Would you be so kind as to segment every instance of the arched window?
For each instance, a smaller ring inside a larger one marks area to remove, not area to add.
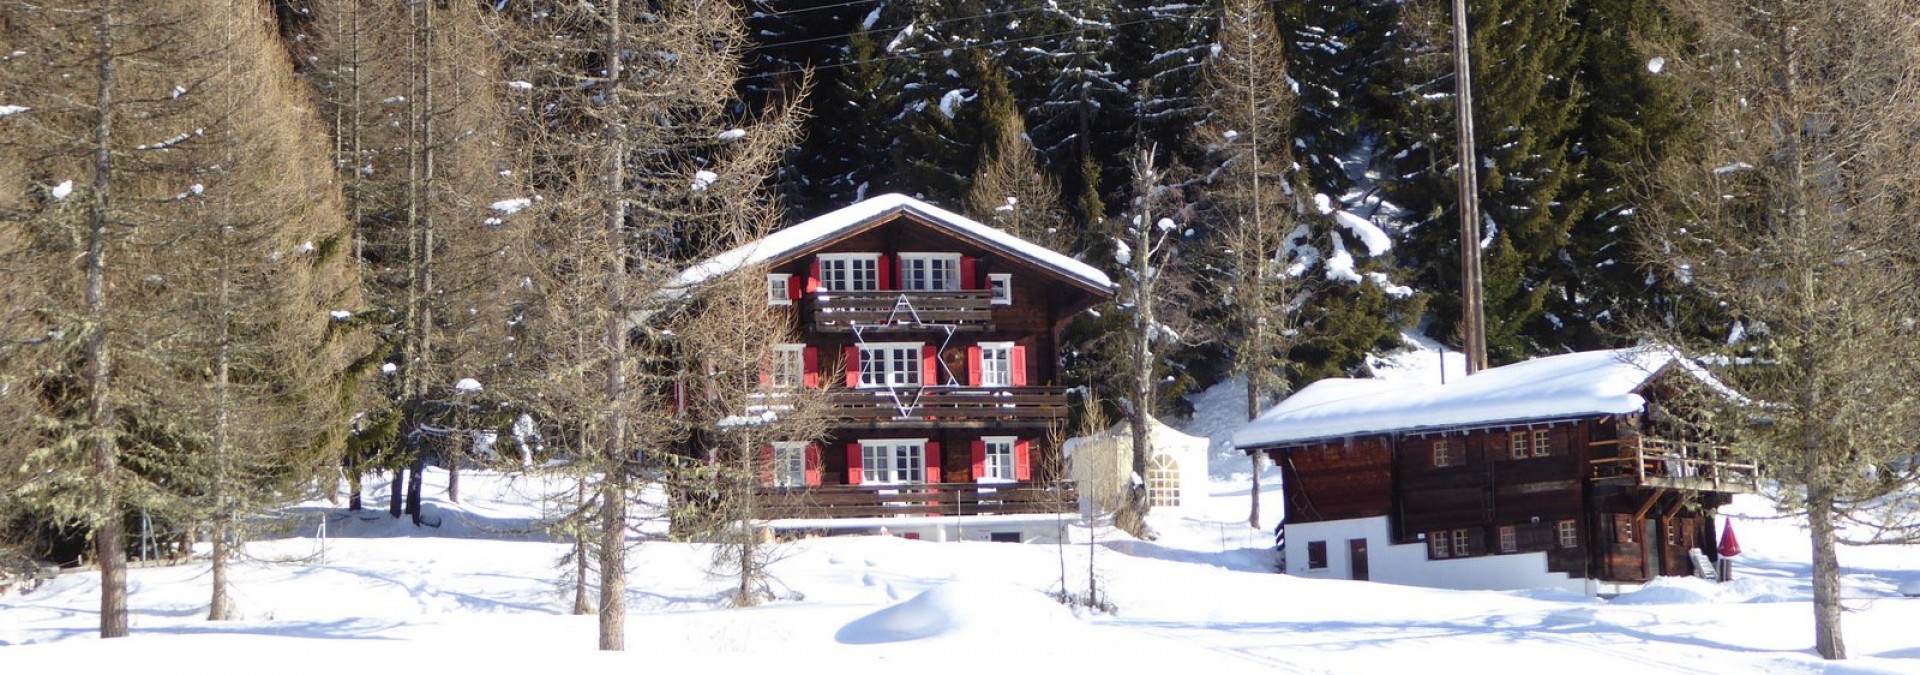
[[[1146,480],[1150,507],[1176,507],[1180,505],[1179,487],[1180,483],[1179,466],[1170,456],[1158,454],[1149,459]]]

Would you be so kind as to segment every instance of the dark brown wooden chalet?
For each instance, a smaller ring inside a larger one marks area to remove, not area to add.
[[[1114,287],[1104,274],[1078,261],[913,198],[889,194],[798,224],[696,266],[682,276],[686,283],[750,268],[766,276],[767,302],[787,308],[801,342],[777,345],[762,383],[775,389],[825,386],[836,421],[829,437],[774,444],[762,503],[786,518],[854,518],[902,515],[984,515],[1050,512],[1073,506],[1073,497],[1060,492],[1058,451],[1046,431],[1065,420],[1068,400],[1057,370],[1059,337],[1069,318],[1111,297]]]
[[[1555,578],[1596,593],[1612,584],[1646,582],[1656,575],[1693,575],[1701,555],[1712,555],[1715,508],[1756,487],[1755,466],[1729,461],[1725,447],[1688,434],[1671,411],[1676,387],[1705,387],[1724,396],[1734,396],[1700,368],[1664,349],[1637,348],[1546,357],[1482,372],[1448,384],[1418,385],[1378,380],[1328,379],[1305,388],[1236,434],[1235,444],[1246,452],[1266,452],[1284,471],[1286,554],[1288,572],[1447,587],[1508,588],[1539,586]]]

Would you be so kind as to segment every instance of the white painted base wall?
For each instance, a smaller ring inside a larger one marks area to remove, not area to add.
[[[1017,534],[1021,543],[1052,543],[1059,540],[1062,527],[1070,527],[1081,520],[1075,515],[1023,514],[984,516],[926,516],[772,520],[764,524],[776,531],[819,531],[834,535],[874,535],[907,536],[928,541],[990,541],[995,534]]]
[[[1310,578],[1353,579],[1349,540],[1366,538],[1369,578],[1373,581],[1417,586],[1464,590],[1511,590],[1551,588],[1589,595],[1605,591],[1587,580],[1570,578],[1566,573],[1548,572],[1546,554],[1541,552],[1483,556],[1443,560],[1428,560],[1425,543],[1391,545],[1387,517],[1370,518],[1286,525],[1286,570],[1288,574]],[[1326,568],[1308,569],[1308,543],[1324,540],[1327,553]]]

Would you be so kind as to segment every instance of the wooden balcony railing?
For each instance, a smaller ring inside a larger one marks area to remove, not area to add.
[[[1729,450],[1721,445],[1642,437],[1636,442],[1622,443],[1620,456],[1592,459],[1592,477],[1596,482],[1606,484],[1622,484],[1720,492],[1750,493],[1758,491],[1759,472],[1756,464],[1723,461]]]
[[[1068,404],[1065,387],[969,387],[947,386],[909,387],[897,386],[890,388],[840,390],[829,393],[830,409],[835,418],[857,423],[909,425],[934,423],[1046,423],[1066,420]]]
[[[811,324],[816,331],[849,332],[857,326],[863,330],[902,331],[921,329],[928,324],[950,326],[958,330],[987,330],[992,327],[991,290],[923,291],[896,291],[865,291],[823,292],[812,299]]]
[[[757,497],[762,512],[770,519],[917,516],[959,516],[1070,513],[1077,512],[1077,495],[1070,482],[986,484],[950,483],[898,485],[830,485],[791,489],[771,488],[762,490]]]

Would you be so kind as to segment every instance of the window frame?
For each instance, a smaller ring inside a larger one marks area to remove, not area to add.
[[[880,342],[858,344],[859,355],[857,389],[876,389],[906,386],[911,387],[924,386],[923,380],[925,342]],[[911,353],[907,360],[911,367],[896,370],[901,353]]]
[[[786,391],[804,388],[806,368],[805,350],[807,346],[803,343],[780,343],[772,346],[772,357],[769,370],[769,383],[773,389]],[[792,378],[790,383],[782,382],[787,377]]]
[[[1517,527],[1513,525],[1503,525],[1498,528],[1498,539],[1499,551],[1502,553],[1513,553],[1518,552]]]
[[[910,439],[884,439],[860,440],[862,464],[860,468],[862,484],[877,485],[908,485],[925,484],[927,475],[927,446],[929,438]]]
[[[1536,429],[1532,431],[1532,458],[1546,457],[1551,455],[1550,433],[1550,429]]]
[[[1430,559],[1449,559],[1451,549],[1449,544],[1450,538],[1448,530],[1438,530],[1428,533],[1428,551]]]
[[[806,463],[808,442],[779,441],[773,443],[773,461],[772,474],[774,487],[786,488],[807,487],[807,470]]]
[[[1459,558],[1464,557],[1469,557],[1472,555],[1471,551],[1469,530],[1465,529],[1455,529],[1452,531],[1453,543],[1453,557]]]
[[[817,255],[820,277],[819,281],[822,292],[848,292],[879,291],[879,281],[880,253],[823,253]]]
[[[1431,441],[1432,455],[1432,465],[1435,469],[1459,466],[1464,463],[1464,458],[1454,452],[1450,439],[1444,438],[1436,438]]]
[[[1329,563],[1326,541],[1307,541],[1307,570],[1321,570],[1328,569]]]
[[[1565,549],[1577,548],[1579,541],[1577,523],[1570,519],[1564,519],[1556,522],[1556,543],[1558,548]]]
[[[1015,436],[983,436],[981,440],[984,447],[983,475],[979,477],[987,482],[1017,482],[1017,446],[1019,439]],[[995,448],[1000,448],[1004,452],[999,452]]]
[[[961,277],[961,257],[960,253],[936,252],[902,252],[898,254],[900,290],[943,292],[960,290],[963,285]],[[931,283],[936,280],[934,274],[940,267],[945,267],[944,274],[939,275],[938,284]],[[915,269],[917,265],[924,265],[926,269]],[[918,279],[915,275],[925,275]]]
[[[792,306],[791,292],[794,275],[789,274],[770,273],[766,275],[767,281],[766,293],[769,306]]]
[[[1178,461],[1165,454],[1156,454],[1148,459],[1145,481],[1148,504],[1153,507],[1180,507],[1180,467]]]
[[[990,292],[990,306],[1009,306],[1013,305],[1012,282],[1012,273],[990,273],[987,275],[988,281],[988,288]]]
[[[976,344],[980,352],[980,387],[1011,387],[1014,380],[1012,357],[1016,342],[983,342]],[[990,362],[1004,367],[998,370],[989,366]],[[998,354],[1000,358],[990,358],[989,354]]]
[[[1527,429],[1513,431],[1508,434],[1509,450],[1509,458],[1515,460],[1524,459],[1533,456],[1530,441],[1532,437]]]

